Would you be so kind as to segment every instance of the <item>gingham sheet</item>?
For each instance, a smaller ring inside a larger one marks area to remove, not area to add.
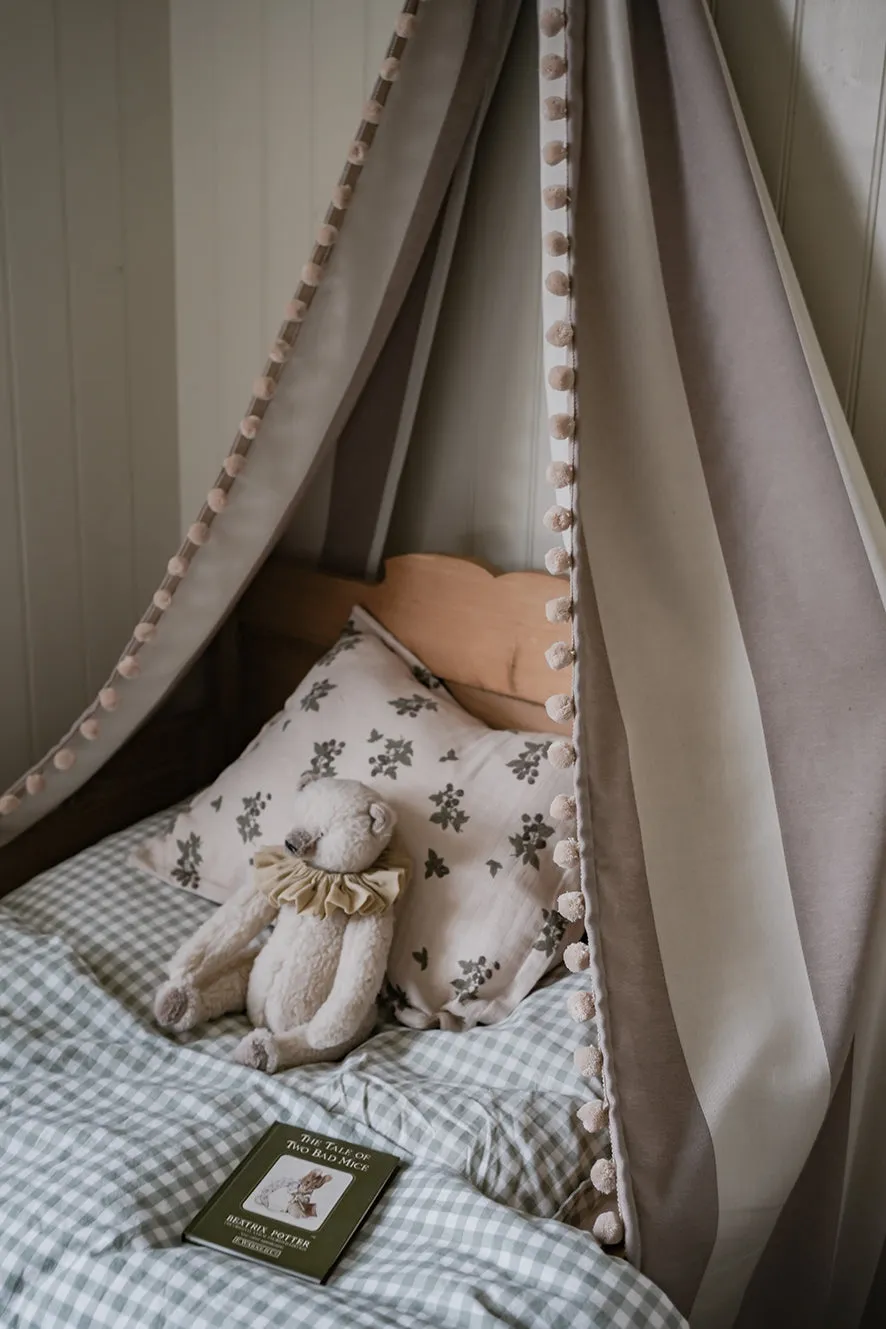
[[[232,1017],[177,1040],[151,1027],[150,1001],[165,958],[214,906],[146,877],[125,862],[131,848],[166,822],[155,817],[36,879],[0,904],[0,1324],[3,1329],[278,1329],[301,1325],[315,1329],[482,1329],[503,1323],[516,1329],[673,1329],[685,1323],[659,1291],[624,1262],[605,1255],[577,1224],[588,1220],[591,1141],[573,1123],[582,1092],[569,1055],[576,1029],[564,1014],[565,994],[581,980],[570,974],[535,992],[502,1025],[456,1034],[387,1028],[339,1065],[298,1069],[270,1079],[228,1060],[246,1021]],[[301,1283],[281,1273],[179,1242],[184,1225],[274,1119],[388,1150],[409,1161],[324,1288]]]

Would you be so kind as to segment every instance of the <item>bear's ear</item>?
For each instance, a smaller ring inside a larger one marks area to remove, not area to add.
[[[369,810],[372,831],[374,835],[381,837],[392,832],[396,823],[396,816],[392,808],[383,803],[371,803]]]

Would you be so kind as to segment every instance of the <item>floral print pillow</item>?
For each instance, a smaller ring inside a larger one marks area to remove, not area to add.
[[[561,891],[577,889],[576,873],[558,868],[551,857],[555,830],[548,811],[555,795],[570,792],[571,772],[556,771],[545,759],[548,740],[544,735],[493,730],[464,711],[436,678],[365,612],[356,608],[340,639],[234,763],[177,818],[169,835],[148,841],[136,851],[135,862],[157,876],[220,903],[251,877],[253,852],[264,844],[280,844],[290,826],[290,797],[303,773],[354,778],[373,786],[398,810],[398,833],[413,862],[412,882],[397,909],[397,925],[383,999],[398,1020],[414,1027],[460,1028],[501,1020],[561,958],[564,946],[581,934],[581,924],[567,925],[554,906]]]

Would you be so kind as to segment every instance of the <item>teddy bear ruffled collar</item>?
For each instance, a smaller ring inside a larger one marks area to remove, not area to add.
[[[319,868],[292,854],[283,846],[270,846],[258,850],[253,861],[255,886],[278,908],[284,904],[294,906],[297,912],[327,918],[339,911],[349,916],[380,914],[391,908],[408,883],[411,864],[405,858],[388,848],[373,867],[361,873],[338,873]]]

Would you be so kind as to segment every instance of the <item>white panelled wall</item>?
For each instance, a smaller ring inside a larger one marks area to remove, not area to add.
[[[168,15],[164,4],[134,0],[0,0],[0,788],[58,737],[106,676],[161,575],[178,526]]]
[[[400,4],[395,0],[0,0],[0,784],[55,738],[107,670],[217,471],[321,217]],[[548,498],[542,475],[547,456],[541,387],[534,1],[525,0],[513,54],[489,112],[392,530],[391,549],[451,549],[507,567],[538,565],[547,541],[539,520]],[[819,335],[879,500],[886,506],[886,198],[884,194],[886,4],[883,0],[708,0]]]

